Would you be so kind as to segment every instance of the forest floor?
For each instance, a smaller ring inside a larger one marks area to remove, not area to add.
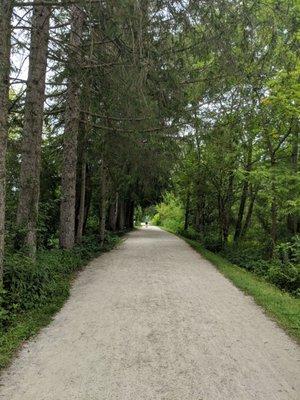
[[[48,327],[43,329],[37,337],[25,344],[12,364],[1,376],[0,400],[58,400],[212,400],[299,400],[300,349],[253,301],[230,282],[208,261],[204,259],[182,240],[153,226],[130,233],[124,243],[114,250],[94,260],[80,273],[73,286],[70,298]]]

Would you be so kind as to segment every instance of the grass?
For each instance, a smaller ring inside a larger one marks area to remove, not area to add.
[[[38,333],[40,329],[46,326],[50,323],[54,316],[60,309],[69,296],[72,281],[78,271],[92,259],[104,252],[112,249],[122,240],[118,237],[112,237],[102,250],[96,246],[83,246],[79,249],[76,249],[67,256],[65,260],[60,256],[58,251],[51,251],[42,253],[40,258],[48,257],[48,263],[57,269],[56,263],[61,263],[61,271],[58,276],[59,284],[58,290],[54,291],[54,295],[47,297],[41,302],[27,310],[23,310],[10,317],[9,323],[7,328],[0,330],[0,369],[8,366],[14,355],[21,346],[23,342]],[[73,267],[67,264],[73,264]],[[58,284],[54,281],[54,285]]]
[[[204,248],[199,242],[179,236],[183,239],[194,249],[198,252],[205,258],[216,266],[218,270],[236,286],[248,295],[252,296],[256,303],[263,308],[265,312],[283,328],[284,328],[289,335],[300,343],[300,299],[294,298],[289,294],[268,283],[261,278],[246,270],[231,263],[222,257]]]

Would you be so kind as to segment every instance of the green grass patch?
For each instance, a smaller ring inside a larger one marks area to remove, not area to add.
[[[38,333],[40,329],[50,323],[54,315],[63,305],[69,295],[72,280],[77,272],[92,259],[96,256],[115,247],[122,239],[118,236],[109,235],[103,248],[100,248],[98,239],[94,237],[87,237],[81,246],[76,246],[73,250],[67,251],[57,249],[40,251],[37,255],[37,261],[33,263],[20,254],[13,254],[7,256],[4,280],[5,284],[5,290],[0,297],[0,369],[7,366],[15,353],[25,340]]]
[[[291,335],[295,339],[300,343],[300,300],[281,290],[273,285],[268,283],[261,278],[246,270],[231,263],[222,257],[204,248],[199,242],[179,236],[183,239],[194,249],[210,262],[214,264],[217,268],[224,276],[232,281],[234,285],[243,291],[248,295],[252,296],[256,303],[264,309],[266,313]]]

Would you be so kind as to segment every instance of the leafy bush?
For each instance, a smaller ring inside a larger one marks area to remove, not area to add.
[[[153,225],[160,226],[162,225],[161,221],[161,217],[159,213],[158,213],[154,215],[151,221]]]
[[[45,301],[46,299],[51,298],[62,289],[57,270],[57,258],[52,254],[50,255],[48,260],[38,258],[37,262],[35,263],[21,254],[15,254],[7,258],[5,265],[4,280],[4,288],[6,292],[3,303],[9,312],[18,312],[30,309]],[[64,268],[69,267],[69,264],[65,265],[65,260],[60,260]],[[51,264],[55,261],[54,265]]]
[[[238,245],[234,244],[226,247],[221,253],[230,261],[235,264],[247,269],[251,269],[251,265],[257,260],[261,261],[264,257],[264,252],[260,245],[257,241],[247,241],[238,243]]]
[[[227,247],[222,253],[229,261],[248,270],[249,270],[257,275],[262,277],[267,281],[274,284],[280,288],[296,295],[298,295],[300,284],[300,264],[294,264],[289,260],[295,260],[295,254],[291,250],[291,244],[285,243],[277,247],[277,257],[271,260],[264,259],[263,254],[258,243],[243,243],[238,246]]]
[[[189,228],[187,230],[181,229],[179,229],[178,233],[183,236],[189,239],[194,240],[201,241],[201,235],[198,231],[191,227],[187,227]]]
[[[298,235],[297,235],[292,238],[292,241],[288,242],[284,242],[277,245],[275,250],[277,258],[284,262],[290,262],[298,264],[300,263],[300,236]]]
[[[175,197],[173,193],[166,193],[164,197],[164,201],[155,207],[157,212],[152,219],[152,223],[156,225],[160,225],[171,231],[178,233],[179,231],[183,229],[184,221],[184,211],[181,203],[179,199]]]
[[[270,263],[270,267],[266,276],[266,280],[285,290],[297,295],[300,287],[300,266],[294,265],[290,263],[283,264],[277,263]]]
[[[202,241],[204,246],[209,250],[213,252],[217,252],[221,251],[222,247],[222,245],[220,241],[219,235],[214,232],[207,232],[204,236]]]

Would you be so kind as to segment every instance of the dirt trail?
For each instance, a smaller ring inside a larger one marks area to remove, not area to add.
[[[25,345],[11,366],[2,376],[0,390],[0,400],[212,400],[300,400],[300,351],[298,346],[247,297],[222,276],[210,263],[204,260],[183,241],[157,228],[150,228],[132,232],[119,248],[96,259],[79,275],[73,287],[71,297],[49,326],[43,330],[36,338]]]

